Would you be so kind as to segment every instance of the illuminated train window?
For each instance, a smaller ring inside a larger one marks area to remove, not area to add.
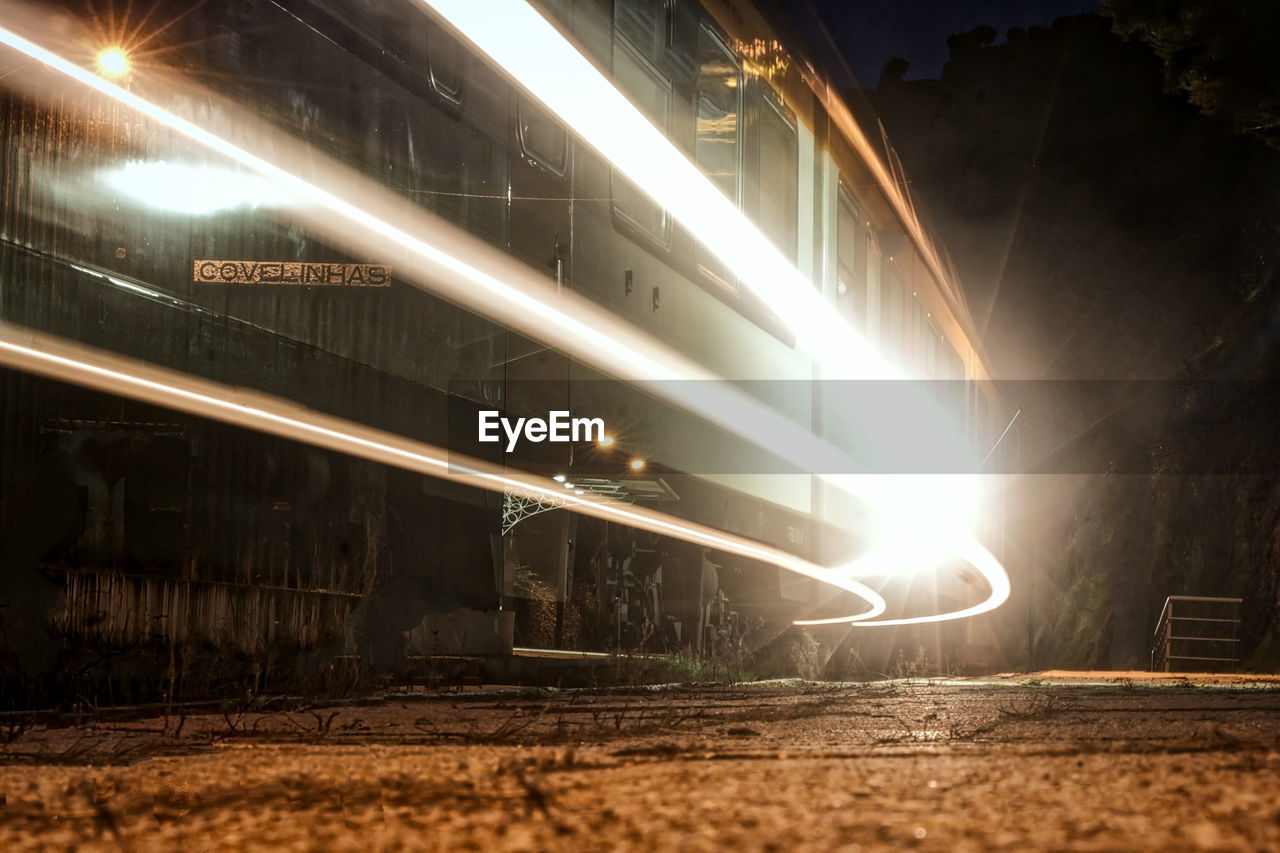
[[[868,236],[863,214],[858,208],[843,179],[841,178],[837,213],[836,236],[837,272],[836,293],[836,302],[839,313],[856,328],[865,330],[867,314],[867,270]]]
[[[695,159],[698,166],[727,197],[736,203],[739,199],[739,118],[741,111],[741,73],[733,54],[719,37],[705,26],[700,28],[698,42],[697,111],[696,118]]]
[[[883,257],[881,264],[882,271],[880,279],[880,326],[881,340],[884,351],[900,362],[905,354],[906,332],[905,323],[906,295],[901,273],[891,258]]]
[[[761,230],[793,264],[797,259],[798,182],[798,143],[794,121],[786,107],[777,103],[767,90],[755,85],[752,90],[745,134],[744,205],[748,214]]]
[[[616,0],[614,7],[614,23],[615,33],[624,39],[643,56],[656,62],[669,41],[669,6],[666,0]]]
[[[568,135],[565,129],[557,123],[545,109],[521,95],[518,99],[517,110],[517,134],[522,153],[529,160],[557,176],[562,177],[566,174],[568,162]]]
[[[617,86],[660,131],[669,135],[672,88],[670,80],[661,74],[630,44],[619,33],[614,42],[614,75]],[[670,223],[667,211],[654,203],[629,180],[611,169],[611,191],[614,212],[628,225],[640,230],[645,235],[664,246],[669,243]]]
[[[694,160],[704,174],[735,204],[740,204],[739,158],[741,101],[741,71],[735,57],[720,37],[703,24],[698,32]],[[699,246],[695,248],[695,258],[701,270],[722,285],[731,286],[733,276],[725,266]]]

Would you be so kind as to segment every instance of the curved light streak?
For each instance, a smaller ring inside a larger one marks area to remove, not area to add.
[[[296,196],[321,208],[317,211],[299,210],[300,216],[338,241],[368,251],[371,242],[385,251],[400,251],[401,266],[419,271],[407,280],[421,288],[424,277],[448,298],[513,327],[524,329],[554,346],[623,379],[708,379],[716,377],[575,294],[559,294],[552,305],[545,283],[514,285],[537,277],[529,269],[459,229],[429,223],[426,211],[347,171],[340,173],[346,194],[339,196],[289,169],[315,172],[328,161],[310,149],[241,115],[240,138],[258,137],[275,160],[265,158],[98,76],[10,30],[0,27],[0,41],[82,84],[281,184]],[[763,447],[783,447],[796,465],[875,506],[885,504],[886,489],[873,477],[835,477],[818,472],[840,469],[847,461],[824,441],[751,398],[721,383],[700,386],[695,394],[674,382],[649,386],[677,404]],[[799,325],[807,341],[811,323],[819,345],[813,352],[821,364],[858,364],[854,375],[888,377],[892,370],[821,301],[792,267],[731,204],[724,214],[756,236],[730,248],[765,247],[751,280],[759,283],[758,270],[783,268],[785,285],[762,293],[783,319]],[[610,85],[613,95],[647,126],[656,151],[675,151]],[[438,238],[434,245],[388,223],[410,222]],[[335,213],[363,231],[355,236],[331,221],[324,211]],[[711,186],[692,164],[676,153],[699,183]],[[741,232],[715,238],[721,252],[727,240],[744,239]],[[844,621],[868,620],[877,612],[847,617]],[[533,13],[562,43],[564,38]],[[564,46],[582,61],[582,56],[564,41]],[[851,342],[859,359],[849,360]],[[832,351],[838,337],[845,349]],[[995,563],[1006,587],[1008,578]],[[728,202],[711,187],[724,205]]]
[[[925,616],[882,620],[877,620],[872,617],[846,616],[823,619],[797,620],[793,623],[802,626],[810,626],[853,623],[860,627],[885,627],[923,624],[972,617],[995,610],[1009,598],[1011,587],[1007,574],[999,562],[986,547],[972,537],[966,537],[954,546],[953,554],[962,558],[976,569],[984,577],[991,590],[989,597],[983,602],[964,609]],[[864,562],[861,560],[846,569],[848,574],[861,573],[871,574],[880,572],[866,571]],[[878,554],[873,554],[863,560],[873,564],[878,562]]]
[[[733,534],[602,496],[565,491],[559,482],[529,475],[329,415],[261,393],[234,388],[202,378],[140,362],[110,352],[40,334],[0,321],[0,363],[20,370],[243,427],[494,492],[519,491],[559,503],[579,513],[624,524],[773,565],[799,575],[831,584],[862,598],[870,607],[853,619],[873,618],[886,610],[886,602],[877,592],[843,573],[821,567],[786,552]]]

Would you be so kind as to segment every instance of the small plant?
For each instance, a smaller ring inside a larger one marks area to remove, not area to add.
[[[1019,701],[1015,700],[997,707],[999,714],[1005,717],[1022,720],[1041,720],[1062,709],[1060,696],[1046,693],[1035,693]]]
[[[915,657],[910,659],[906,658],[902,649],[898,649],[898,656],[889,675],[893,680],[907,680],[927,678],[936,671],[931,662],[926,649],[924,645],[918,645]]]
[[[804,681],[816,681],[821,679],[826,661],[822,647],[812,635],[807,633],[800,633],[792,643],[789,649],[792,667],[796,675]]]

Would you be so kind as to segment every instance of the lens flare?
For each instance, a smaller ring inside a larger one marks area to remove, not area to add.
[[[97,57],[98,66],[106,75],[117,76],[125,74],[129,68],[129,60],[124,51],[118,48],[109,48],[100,52]]]

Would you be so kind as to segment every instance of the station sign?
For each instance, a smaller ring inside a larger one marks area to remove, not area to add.
[[[361,287],[389,287],[391,282],[391,269],[390,265],[320,262],[287,262],[277,261],[202,259],[193,260],[193,282],[236,285],[275,285]]]

